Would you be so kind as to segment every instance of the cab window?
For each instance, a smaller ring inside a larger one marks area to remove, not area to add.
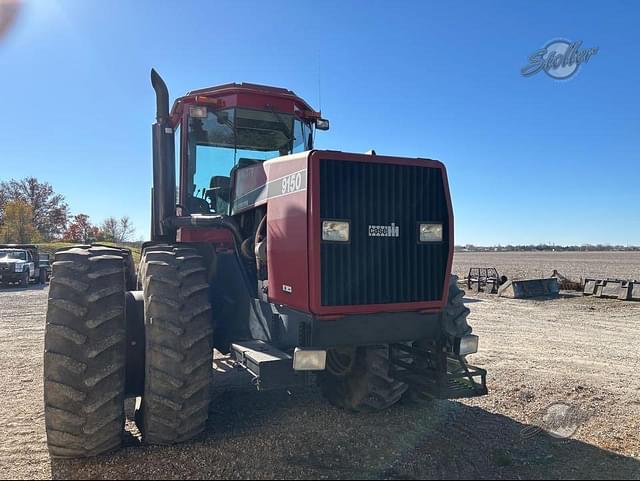
[[[295,116],[271,110],[230,109],[212,110],[202,107],[190,110],[188,126],[187,179],[184,180],[186,205],[188,212],[206,214],[211,213],[228,214],[230,210],[230,178],[232,170],[242,158],[242,163],[260,162],[281,156],[308,150],[311,145],[311,126]]]

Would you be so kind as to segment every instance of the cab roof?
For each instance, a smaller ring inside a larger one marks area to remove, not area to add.
[[[290,90],[282,88],[249,83],[230,83],[222,85],[193,90],[175,100],[170,116],[174,124],[178,122],[185,111],[185,105],[196,104],[209,105],[216,109],[238,107],[259,110],[266,110],[273,109],[283,113],[293,114],[303,118],[311,120],[320,118],[320,112],[315,111],[307,102]]]

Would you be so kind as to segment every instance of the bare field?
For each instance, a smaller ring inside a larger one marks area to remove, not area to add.
[[[481,352],[470,361],[489,370],[490,396],[471,400],[422,403],[407,400],[383,413],[355,415],[330,407],[316,389],[291,392],[259,393],[233,382],[237,373],[216,386],[208,432],[192,442],[175,447],[143,447],[130,435],[125,449],[113,454],[85,461],[50,460],[47,454],[42,401],[42,355],[47,289],[0,290],[0,444],[0,479],[48,478],[63,479],[224,478],[407,479],[540,479],[555,478],[640,479],[640,358],[640,304],[571,296],[551,301],[518,301],[482,295],[467,298],[474,330],[481,336]],[[567,439],[557,439],[536,430],[548,405],[561,402],[576,408],[582,413],[576,434]],[[518,268],[517,259],[502,260],[503,269]],[[602,271],[610,268],[609,264],[598,266],[589,259],[586,263]],[[456,264],[478,260],[457,255]]]
[[[511,278],[544,277],[549,277],[555,268],[562,274],[576,281],[583,277],[633,279],[640,280],[640,252],[471,252],[455,252],[453,271],[462,278],[467,275],[470,267],[496,267],[501,275],[506,275]]]

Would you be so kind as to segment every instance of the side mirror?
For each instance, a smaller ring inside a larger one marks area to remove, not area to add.
[[[316,129],[320,130],[325,131],[329,130],[330,124],[329,125],[329,120],[320,118],[318,118],[315,123]]]
[[[213,176],[210,182],[210,189],[230,188],[230,178],[225,176]]]

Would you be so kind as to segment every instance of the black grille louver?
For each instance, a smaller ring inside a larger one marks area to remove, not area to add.
[[[320,220],[347,220],[351,222],[349,244],[321,242],[321,305],[328,306],[404,303],[436,301],[442,298],[449,251],[449,224],[447,203],[441,170],[433,167],[322,159],[320,163]],[[418,222],[442,222],[444,226],[444,239],[442,243],[422,244],[418,242]],[[400,228],[400,237],[369,237],[369,225],[388,226],[392,223]]]

